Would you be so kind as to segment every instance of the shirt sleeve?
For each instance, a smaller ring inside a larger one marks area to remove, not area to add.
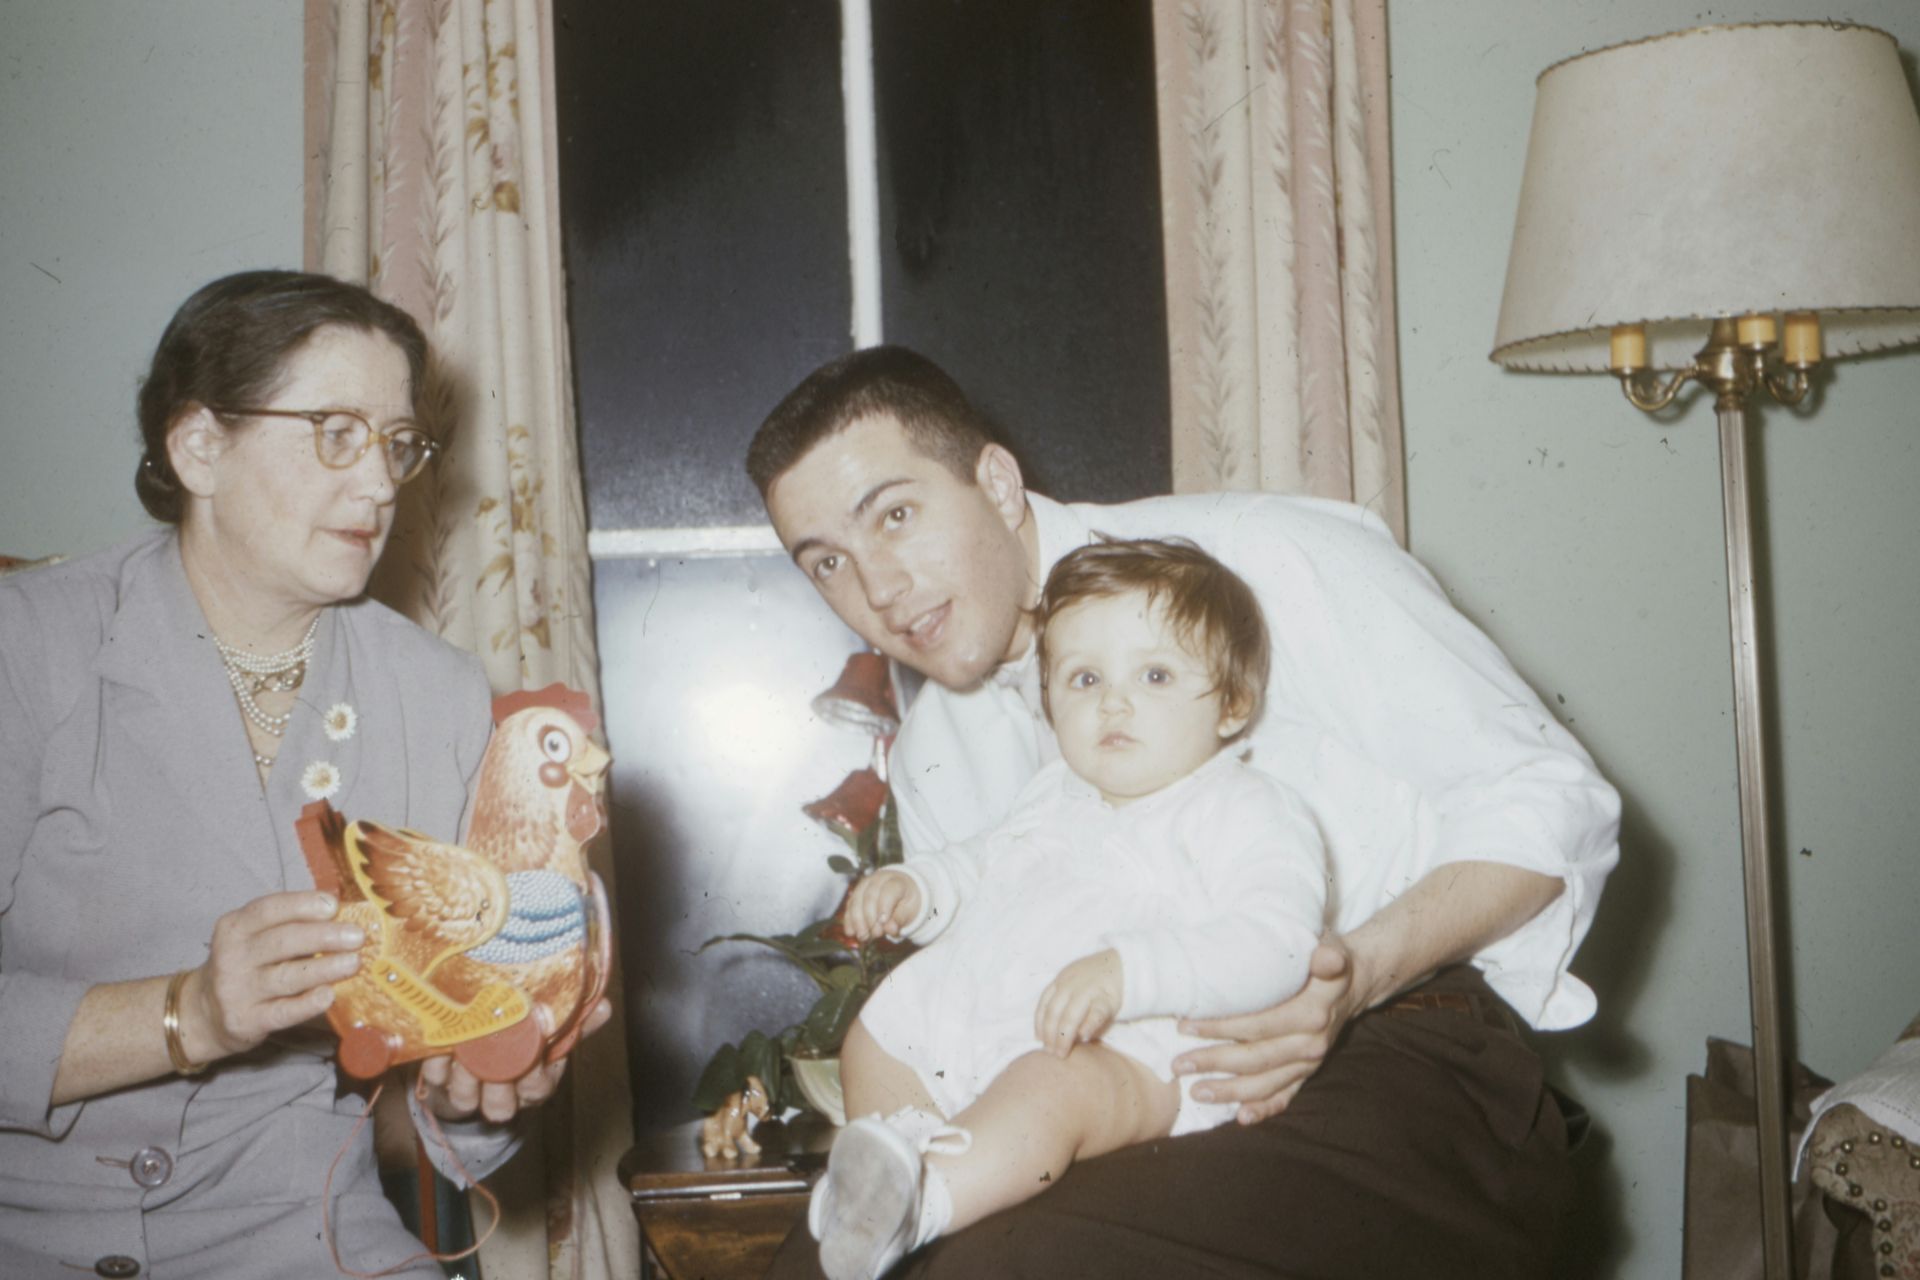
[[[13,908],[26,851],[40,814],[40,770],[54,716],[48,700],[52,683],[42,622],[26,593],[0,585],[0,917]],[[84,1104],[76,1101],[56,1108],[49,1105],[68,1030],[91,984],[82,979],[24,971],[0,951],[0,1127],[58,1139],[69,1130]]]
[[[445,1121],[431,1115],[410,1086],[407,1091],[409,1113],[429,1160],[440,1174],[462,1190],[490,1176],[517,1152],[523,1141],[520,1116],[506,1124],[496,1124],[478,1116],[459,1121]]]
[[[1159,1015],[1211,1017],[1251,1012],[1274,1005],[1301,990],[1325,918],[1328,872],[1321,837],[1306,804],[1269,779],[1247,772],[1182,809],[1176,829],[1192,835],[1188,859],[1200,903],[1180,912],[1177,925],[1109,933],[1106,940],[1121,957],[1124,988],[1121,1021]]]
[[[1593,994],[1565,970],[1592,919],[1601,887],[1618,857],[1619,799],[1580,744],[1557,721],[1490,640],[1457,610],[1427,571],[1371,524],[1326,518],[1304,537],[1275,522],[1279,507],[1270,503],[1251,507],[1233,530],[1234,561],[1261,565],[1254,584],[1267,606],[1275,655],[1268,701],[1303,715],[1351,750],[1413,787],[1420,797],[1418,833],[1410,864],[1414,880],[1450,863],[1475,859],[1513,866],[1562,880],[1563,892],[1533,920],[1473,957],[1494,988],[1536,1027],[1575,1026],[1593,1013]]]
[[[984,868],[983,849],[984,837],[948,845],[935,852],[909,858],[895,868],[911,877],[920,891],[920,909],[902,931],[907,940],[924,946],[942,934],[977,890]]]

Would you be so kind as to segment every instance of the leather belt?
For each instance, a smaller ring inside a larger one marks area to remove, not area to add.
[[[1380,1011],[1392,1014],[1407,1015],[1438,1011],[1463,1015],[1491,1028],[1519,1036],[1523,1030],[1518,1018],[1507,1005],[1496,997],[1484,996],[1468,992],[1415,990],[1407,992],[1380,1006]]]

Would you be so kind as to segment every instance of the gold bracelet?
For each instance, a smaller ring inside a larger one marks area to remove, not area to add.
[[[186,1052],[180,1030],[180,996],[185,982],[193,970],[182,970],[171,977],[167,989],[162,1022],[168,1053],[174,1069],[178,1074],[189,1076],[205,1072],[208,1064],[192,1062]]]

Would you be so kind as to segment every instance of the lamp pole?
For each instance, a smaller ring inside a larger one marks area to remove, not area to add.
[[[1633,362],[1645,354],[1644,332],[1640,326],[1617,326],[1612,343],[1614,369],[1630,402],[1650,413],[1669,405],[1685,382],[1695,380],[1714,390],[1718,420],[1730,622],[1750,1003],[1753,1030],[1764,1270],[1768,1280],[1791,1280],[1790,1179],[1788,1175],[1784,1052],[1772,889],[1773,865],[1766,764],[1767,754],[1753,567],[1753,516],[1749,500],[1748,401],[1763,386],[1785,405],[1799,404],[1809,390],[1811,365],[1820,358],[1817,320],[1805,315],[1788,316],[1787,365],[1772,357],[1776,329],[1772,316],[1716,319],[1707,345],[1664,386]]]

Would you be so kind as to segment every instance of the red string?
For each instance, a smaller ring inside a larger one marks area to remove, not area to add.
[[[394,1274],[422,1260],[456,1261],[476,1254],[496,1231],[502,1216],[497,1197],[485,1186],[473,1178],[452,1148],[430,1106],[425,1105],[426,1087],[424,1080],[416,1078],[415,1095],[432,1137],[460,1177],[487,1205],[491,1212],[491,1221],[475,1243],[458,1253],[444,1254],[426,1248],[378,1271],[360,1271],[342,1262],[330,1221],[331,1184],[338,1165],[371,1117],[385,1084],[384,1079],[372,1090],[364,1109],[347,1139],[330,1164],[323,1186],[323,1232],[334,1264],[341,1273],[363,1280],[373,1280]]]

